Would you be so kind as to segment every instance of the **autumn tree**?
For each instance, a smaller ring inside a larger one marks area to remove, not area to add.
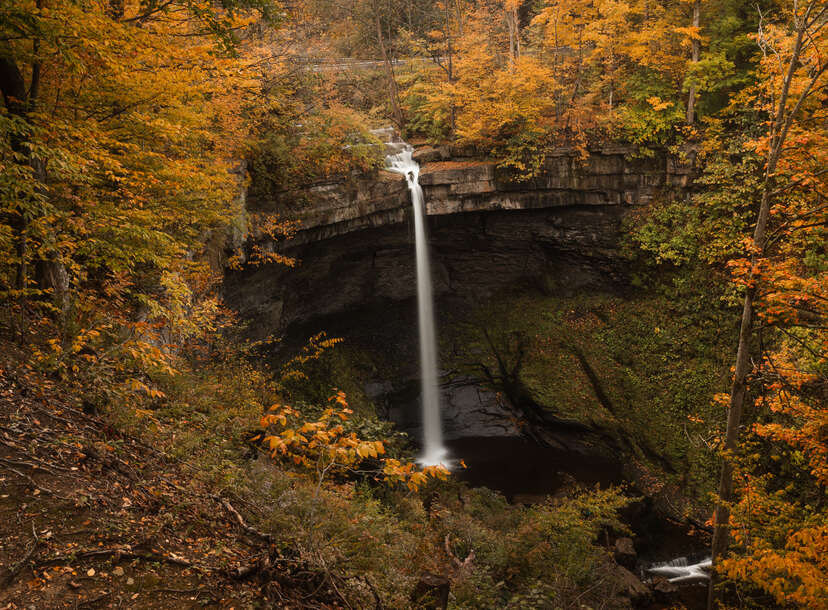
[[[454,19],[457,3],[444,4],[430,0],[408,0],[404,3],[397,3],[386,0],[359,0],[355,2],[339,0],[305,0],[297,3],[304,11],[303,20],[314,23],[315,38],[324,37],[329,41],[328,51],[337,54],[335,61],[342,61],[345,67],[349,59],[358,58],[375,62],[383,75],[387,115],[399,128],[403,128],[407,120],[401,102],[397,59],[408,58],[419,53],[411,42],[423,40],[441,26],[445,18]],[[443,60],[442,51],[437,59]]]
[[[620,137],[644,148],[666,147],[684,117],[683,104],[678,101],[687,72],[685,42],[696,31],[683,25],[684,13],[646,2],[614,1],[564,3],[551,0],[538,7],[518,2],[479,2],[469,10],[453,41],[452,68],[447,77],[426,66],[405,94],[414,126],[424,126],[426,132],[454,136],[457,140],[498,157],[528,175],[536,171],[544,150],[554,145],[574,145],[584,151],[588,140]],[[435,123],[452,125],[440,132]]]
[[[824,272],[807,260],[824,256],[824,202],[825,133],[819,117],[824,113],[826,62],[823,56],[826,47],[825,29],[828,4],[815,0],[804,5],[783,6],[782,14],[790,17],[777,23],[764,23],[756,38],[764,55],[755,92],[741,101],[754,104],[766,113],[768,132],[753,144],[765,159],[753,237],[747,244],[747,256],[732,263],[737,277],[745,291],[732,387],[728,398],[727,428],[723,448],[725,452],[714,519],[713,558],[715,567],[727,555],[734,493],[734,473],[742,418],[751,387],[753,396],[763,391],[751,385],[753,340],[757,316],[783,332],[782,352],[777,357],[789,366],[776,367],[767,393],[778,405],[771,410],[787,414],[788,425],[801,426],[802,435],[782,432],[786,425],[771,424],[757,429],[759,434],[801,446],[818,461],[812,472],[819,482],[819,435],[811,436],[807,431],[820,426],[822,410],[812,408],[808,399],[796,398],[808,377],[823,368],[825,344],[796,329],[818,326],[824,321]],[[788,351],[796,344],[796,350],[804,349],[812,363],[803,372]],[[715,588],[711,583],[709,607],[715,602]],[[738,573],[737,564],[730,563],[732,573]]]
[[[218,304],[210,295],[210,273],[199,255],[209,234],[218,233],[241,213],[239,159],[244,133],[241,117],[262,86],[254,67],[262,60],[243,37],[249,26],[270,15],[265,3],[124,3],[32,2],[4,4],[0,30],[0,84],[4,104],[0,115],[2,179],[2,239],[0,243],[3,297],[16,319],[21,341],[49,340],[34,349],[35,361],[58,370],[65,378],[106,375],[106,381],[89,385],[97,391],[120,390],[119,369],[170,371],[171,351],[161,347],[209,329]],[[127,380],[126,390],[148,388],[146,376]]]

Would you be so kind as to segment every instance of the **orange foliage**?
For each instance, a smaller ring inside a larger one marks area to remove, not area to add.
[[[825,195],[828,184],[828,135],[824,128],[828,75],[824,51],[828,46],[828,34],[822,26],[809,33],[807,42],[791,76],[789,112],[796,108],[799,114],[791,121],[783,156],[765,188],[772,192],[767,244],[758,250],[746,240],[744,257],[729,263],[735,282],[756,289],[755,311],[770,346],[755,369],[752,388],[761,399],[762,411],[744,445],[744,454],[738,466],[741,479],[739,499],[731,520],[737,553],[721,563],[725,574],[768,592],[781,605],[793,604],[816,608],[828,605],[828,510],[823,502],[828,489],[828,408],[824,401],[828,363],[828,340],[824,325],[828,315],[828,274],[826,270],[826,227],[828,223]],[[782,25],[768,24],[756,38],[764,54],[760,66],[761,78],[735,101],[752,106],[771,116],[786,72],[777,54],[785,57],[794,45],[794,35]],[[748,148],[767,156],[774,136],[774,131],[749,143]],[[826,10],[823,2],[793,8],[802,20],[806,10]]]
[[[300,411],[287,405],[279,404],[273,405],[261,418],[260,425],[265,431],[260,441],[270,451],[272,458],[280,457],[316,472],[320,485],[329,474],[345,474],[359,472],[372,474],[376,479],[392,483],[404,483],[410,490],[415,491],[430,478],[447,479],[448,471],[444,466],[430,466],[419,469],[412,463],[405,463],[397,459],[380,457],[385,454],[385,444],[379,440],[369,441],[358,438],[354,432],[348,432],[344,426],[352,412],[349,408],[344,392],[340,391],[328,399],[332,406],[325,409],[319,417],[312,421],[305,420]]]

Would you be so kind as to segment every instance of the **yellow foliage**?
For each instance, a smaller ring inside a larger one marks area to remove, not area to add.
[[[441,466],[432,466],[420,469],[410,462],[404,463],[397,459],[380,457],[386,454],[385,444],[380,440],[364,440],[357,437],[355,433],[346,431],[341,422],[347,422],[352,411],[348,407],[347,398],[343,391],[338,391],[328,399],[331,404],[315,421],[303,421],[302,414],[290,406],[277,404],[270,407],[260,421],[260,426],[266,431],[260,440],[274,458],[278,457],[313,470],[321,482],[330,473],[372,472],[375,478],[391,483],[402,483],[414,492],[430,478],[446,479],[449,470]]]

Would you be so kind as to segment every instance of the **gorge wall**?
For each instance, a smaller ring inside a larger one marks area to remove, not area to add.
[[[517,281],[533,281],[554,289],[571,290],[586,287],[611,287],[624,283],[624,265],[618,250],[623,218],[633,208],[649,203],[656,196],[673,196],[687,186],[690,170],[666,155],[635,159],[629,147],[603,148],[582,159],[573,150],[560,150],[550,155],[537,178],[521,181],[497,167],[495,162],[459,156],[450,150],[424,147],[414,155],[421,165],[420,181],[426,197],[436,298],[482,299]],[[270,264],[227,273],[225,288],[228,300],[250,323],[253,336],[265,336],[320,317],[414,298],[416,288],[410,196],[403,176],[382,171],[373,176],[351,176],[248,202],[253,237],[245,247],[281,252],[300,261],[296,269]],[[276,241],[260,229],[264,219],[272,217],[299,222],[299,230],[288,240]]]

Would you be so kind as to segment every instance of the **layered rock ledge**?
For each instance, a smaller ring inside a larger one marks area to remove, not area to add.
[[[481,300],[518,281],[550,282],[571,289],[612,286],[624,282],[624,265],[618,250],[624,214],[658,196],[671,196],[688,185],[690,169],[676,165],[667,155],[637,160],[628,148],[604,148],[583,159],[571,150],[561,150],[550,156],[537,177],[522,182],[490,160],[452,157],[432,148],[418,151],[421,167],[420,181],[426,197],[435,296]],[[273,264],[228,273],[225,284],[227,300],[251,323],[254,336],[281,332],[293,324],[415,297],[416,284],[410,196],[403,176],[384,171],[372,176],[353,176],[282,193],[268,201],[247,202],[254,224],[258,213],[300,222],[298,232],[289,240],[278,242],[253,228],[253,244],[266,251],[278,250],[301,261],[295,270]]]
[[[605,148],[593,151],[584,159],[572,149],[560,149],[550,154],[537,177],[522,181],[514,173],[499,168],[496,161],[451,156],[449,150],[426,147],[415,152],[415,157],[421,164],[420,183],[425,193],[427,214],[431,216],[481,211],[541,209],[570,206],[634,206],[648,203],[657,193],[687,186],[691,171],[689,167],[678,164],[668,154],[649,158],[633,158],[634,149],[627,147]],[[269,201],[249,201],[250,211],[276,214],[282,219],[300,222],[301,227],[289,245],[321,240],[359,230],[404,222],[410,210],[410,200],[405,178],[389,171],[380,171],[374,176],[343,176],[336,179],[277,194]]]

